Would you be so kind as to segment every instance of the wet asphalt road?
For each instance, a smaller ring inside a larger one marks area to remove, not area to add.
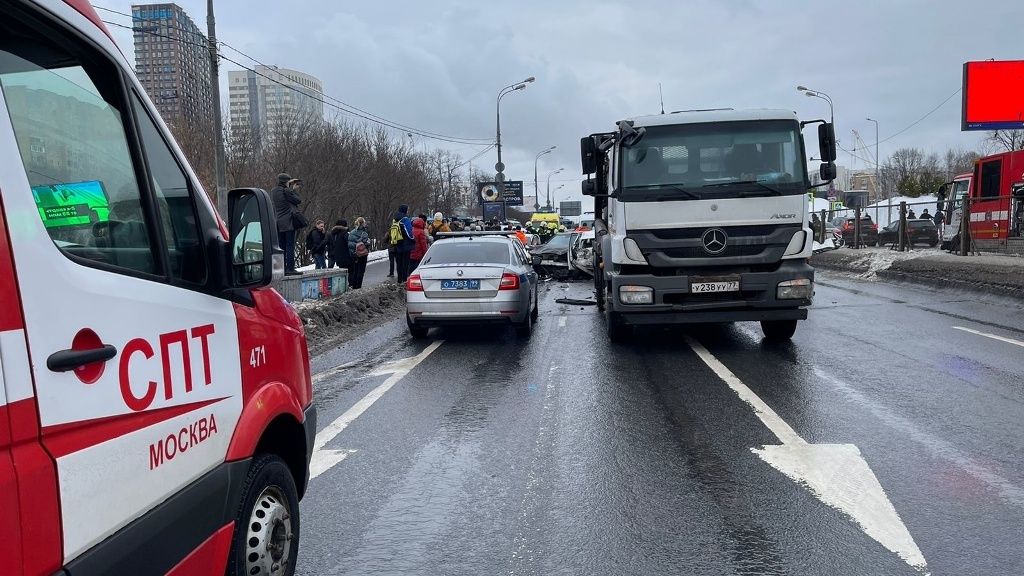
[[[586,284],[547,284],[540,321],[529,342],[493,330],[432,331],[433,340],[445,340],[402,378],[369,374],[385,362],[420,355],[430,343],[408,339],[403,321],[394,321],[313,361],[321,429],[351,409],[391,377],[394,384],[325,446],[349,455],[311,481],[301,508],[302,534],[297,574],[690,574],[899,575],[904,574],[1009,575],[1024,574],[1024,305],[999,299],[845,279],[819,272],[815,306],[790,345],[762,344],[759,326],[752,323],[640,332],[631,345],[609,345],[597,310],[554,303],[559,296],[588,297]],[[855,444],[928,564],[926,570],[917,570],[869,535],[845,513],[827,504],[750,451],[780,441],[684,340],[691,335],[809,444]],[[953,327],[1009,338],[1000,340]]]

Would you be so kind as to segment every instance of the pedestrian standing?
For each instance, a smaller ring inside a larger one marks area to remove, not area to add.
[[[925,208],[922,213],[920,217],[920,219],[925,220],[931,220],[932,216],[927,208]]]
[[[939,238],[941,240],[944,230],[945,217],[943,211],[940,210],[936,212],[933,218],[933,221],[938,231]]]
[[[346,219],[338,219],[331,231],[330,249],[331,257],[336,267],[349,270],[351,279],[351,271],[352,261],[348,247],[348,239],[349,231]]]
[[[315,269],[324,269],[328,267],[327,262],[327,257],[329,240],[328,235],[325,229],[325,224],[323,220],[319,219],[315,221],[313,229],[307,234],[305,243],[307,249],[311,254],[315,264]]]
[[[412,224],[411,220],[408,215],[408,206],[404,204],[399,206],[394,216],[390,237],[391,244],[395,246],[397,269],[397,281],[404,284],[409,275],[410,253],[414,246]]]
[[[386,228],[382,241],[382,245],[386,247],[388,253],[389,265],[389,272],[387,277],[394,277],[396,269],[396,246],[390,242],[390,230]]]
[[[425,220],[421,218],[416,218],[413,222],[413,236],[414,246],[410,253],[410,273],[416,269],[423,258],[428,248],[428,242],[425,230],[426,226]]]
[[[366,223],[364,217],[358,217],[354,222],[353,228],[348,232],[348,243],[349,253],[352,259],[352,265],[350,269],[350,273],[349,284],[352,289],[361,289],[369,253],[369,236],[366,230]]]
[[[909,210],[907,214],[907,219],[908,219],[912,220],[917,218],[916,214],[913,209],[914,208],[909,208]]]
[[[295,240],[296,224],[300,224],[299,228],[304,227],[305,220],[297,208],[302,202],[298,194],[298,180],[285,173],[279,173],[278,182],[271,192],[271,196],[275,212],[279,244],[284,253],[285,275],[301,275],[295,268]]]
[[[427,234],[434,238],[439,233],[446,233],[452,231],[446,220],[443,217],[443,212],[436,212],[431,223],[428,227]]]

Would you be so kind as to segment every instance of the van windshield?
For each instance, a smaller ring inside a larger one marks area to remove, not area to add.
[[[797,122],[788,120],[765,120],[647,127],[645,136],[634,146],[623,146],[620,151],[620,200],[645,201],[703,199],[753,195],[802,194],[807,188],[806,172],[803,163]]]

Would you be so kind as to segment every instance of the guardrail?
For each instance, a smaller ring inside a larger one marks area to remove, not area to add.
[[[820,210],[812,213],[812,217],[822,223],[815,231],[819,243],[823,243],[826,236],[826,223],[837,216],[855,218],[852,239],[846,243],[851,249],[864,247],[864,234],[861,225],[863,215],[874,216],[872,220],[880,229],[898,220],[897,241],[892,248],[901,251],[909,249],[910,241],[907,220],[918,219],[925,209],[929,210],[928,216],[936,225],[940,242],[951,252],[963,255],[977,254],[978,250],[1024,254],[1024,194],[1013,196],[999,196],[979,198],[963,198],[939,202],[932,200],[913,202],[904,201],[861,208],[834,210]],[[949,237],[946,229],[951,226],[955,227],[955,236]],[[935,218],[940,212],[943,218]]]

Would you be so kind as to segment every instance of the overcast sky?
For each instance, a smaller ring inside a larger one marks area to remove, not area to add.
[[[263,62],[300,70],[321,78],[326,94],[387,118],[433,132],[468,138],[493,138],[495,98],[499,88],[531,75],[537,82],[502,99],[502,141],[507,177],[526,181],[526,195],[531,194],[535,153],[554,144],[559,149],[541,159],[541,191],[546,172],[563,166],[566,172],[552,177],[552,185],[565,184],[556,197],[579,196],[579,137],[612,128],[617,119],[659,111],[658,82],[663,84],[666,111],[719,107],[791,109],[805,119],[828,116],[828,103],[796,92],[798,83],[826,92],[834,99],[837,135],[843,148],[854,148],[853,129],[872,147],[876,131],[866,117],[878,119],[883,140],[921,118],[960,88],[965,60],[1022,59],[1021,27],[1024,22],[1024,0],[947,1],[943,0],[772,1],[736,0],[607,2],[574,0],[493,3],[479,0],[428,1],[217,0],[218,38]],[[898,147],[915,146],[942,153],[947,147],[980,148],[982,133],[960,132],[960,97],[958,93],[928,118],[880,146],[882,160]],[[202,30],[206,28],[204,0],[179,1]],[[467,158],[479,149],[416,138],[417,147],[447,146]],[[132,59],[131,32],[113,27],[112,34]],[[131,1],[95,0],[94,4],[130,13]],[[473,164],[491,172],[496,158],[493,149]],[[866,164],[841,151],[838,164],[862,169]],[[105,19],[128,23],[128,18],[100,12]],[[224,62],[221,79],[236,66]]]

